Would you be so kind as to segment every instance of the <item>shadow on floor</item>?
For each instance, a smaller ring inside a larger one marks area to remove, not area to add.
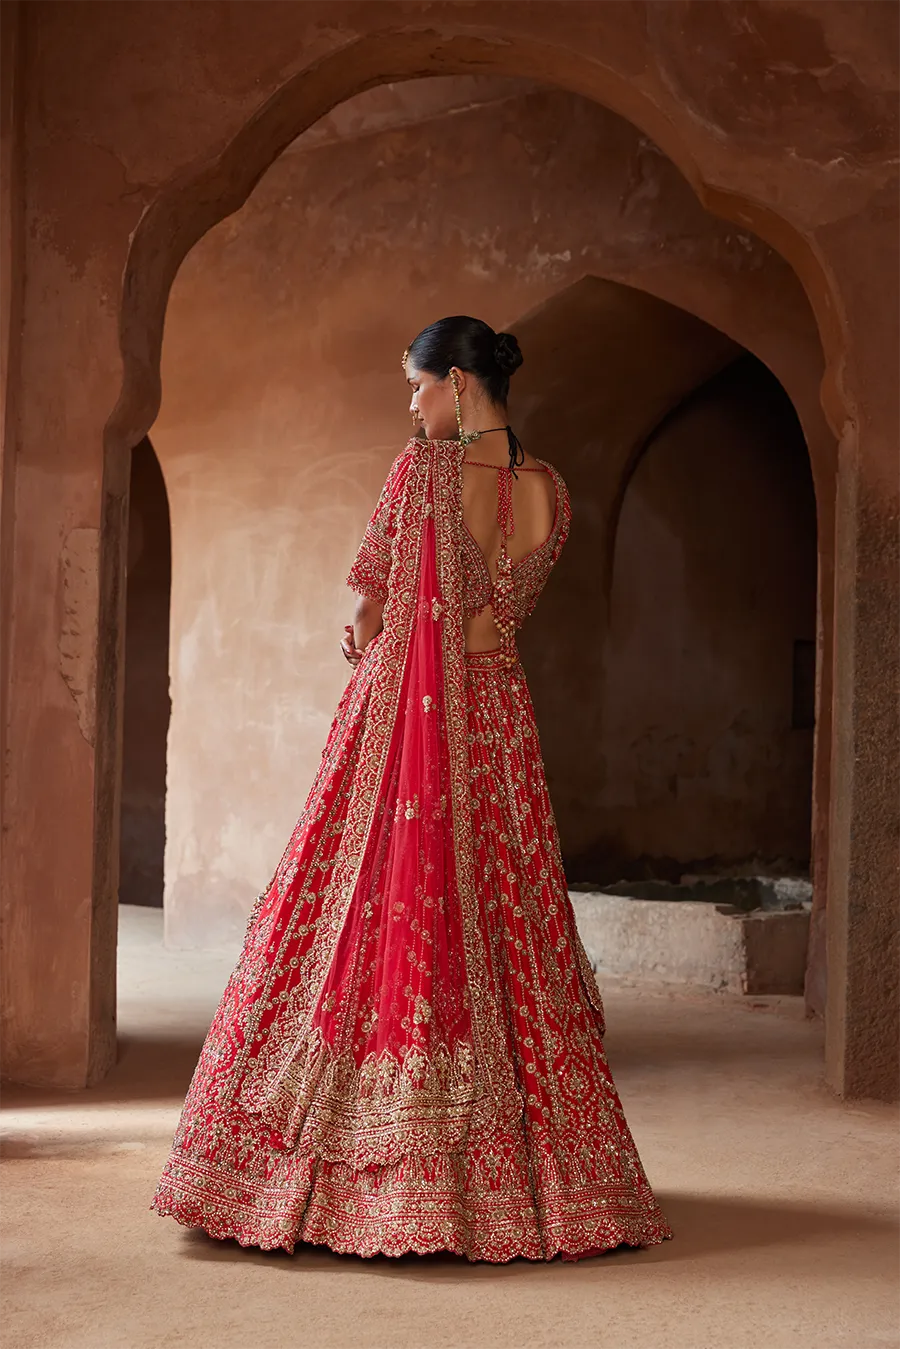
[[[613,1070],[642,1071],[660,1067],[709,1069],[722,1062],[734,1067],[745,1065],[748,1070],[756,1070],[776,1054],[783,1065],[794,1061],[799,1069],[808,1072],[811,1061],[821,1060],[821,1047],[824,1039],[820,1023],[808,1022],[792,1027],[789,1034],[768,1041],[761,1037],[742,1037],[737,1026],[727,1023],[716,1029],[709,1027],[699,1035],[694,1027],[675,1028],[667,1018],[662,1006],[659,1011],[659,1025],[653,1025],[650,1016],[639,1026],[629,1023],[617,1034],[614,1012],[608,1017],[609,1030],[604,1043]]]
[[[900,1254],[900,1225],[894,1220],[863,1214],[857,1209],[843,1209],[821,1204],[763,1201],[723,1197],[694,1197],[654,1192],[675,1233],[674,1238],[649,1248],[622,1247],[578,1262],[553,1261],[556,1278],[563,1267],[573,1279],[610,1262],[652,1264],[677,1262],[781,1245],[795,1247],[808,1243],[889,1238],[892,1231]],[[426,1255],[407,1254],[400,1257],[341,1255],[319,1246],[298,1243],[292,1256],[283,1250],[266,1251],[211,1237],[199,1228],[184,1232],[182,1251],[189,1260],[275,1263],[297,1272],[333,1272],[345,1275],[355,1269],[390,1277],[440,1282],[480,1279],[514,1278],[523,1273],[532,1278],[537,1262],[520,1258],[503,1265],[468,1261],[465,1257],[442,1252]]]
[[[159,1039],[120,1035],[117,1044],[117,1063],[103,1082],[94,1087],[75,1090],[40,1088],[4,1082],[0,1110],[39,1107],[46,1109],[99,1106],[113,1104],[123,1105],[171,1101],[178,1097],[183,1100],[204,1041],[193,1034],[180,1039],[164,1037]]]

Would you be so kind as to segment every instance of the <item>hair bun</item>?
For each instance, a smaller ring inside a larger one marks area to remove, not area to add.
[[[501,332],[496,334],[494,353],[495,362],[501,373],[508,376],[513,374],[523,362],[523,357],[516,337],[512,333]]]

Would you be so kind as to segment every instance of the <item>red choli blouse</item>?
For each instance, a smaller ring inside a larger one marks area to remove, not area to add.
[[[533,610],[568,535],[571,519],[569,492],[559,471],[539,458],[540,469],[526,470],[519,466],[516,471],[546,471],[552,476],[557,491],[553,525],[545,540],[519,560],[512,560],[505,549],[505,537],[513,531],[509,469],[483,465],[498,474],[498,520],[504,535],[496,578],[493,582],[484,554],[463,521],[461,533],[461,566],[464,583],[464,617],[473,617],[489,603],[501,635],[501,644],[505,646]],[[400,515],[406,477],[414,451],[408,448],[394,460],[346,581],[355,592],[374,600],[385,601],[389,591],[393,538],[401,524]]]

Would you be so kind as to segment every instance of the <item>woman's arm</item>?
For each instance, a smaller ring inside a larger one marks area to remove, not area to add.
[[[405,450],[395,458],[368,523],[354,562],[347,577],[347,583],[358,595],[353,625],[345,625],[345,636],[340,645],[350,664],[357,664],[365,647],[382,629],[383,608],[388,596],[392,556],[392,540],[397,530],[406,479],[413,455],[413,440]]]
[[[345,636],[342,640],[341,646],[347,660],[354,666],[358,663],[368,642],[382,630],[384,602],[358,595],[355,609],[353,625],[345,625]]]
[[[356,603],[353,625],[354,638],[356,647],[361,651],[365,648],[369,641],[382,630],[384,602],[359,596]]]

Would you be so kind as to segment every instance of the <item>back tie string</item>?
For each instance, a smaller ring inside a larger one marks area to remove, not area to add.
[[[511,425],[487,429],[478,433],[478,438],[491,431],[506,430],[509,452],[509,466],[495,466],[499,469],[498,480],[498,523],[505,536],[510,537],[514,532],[514,522],[510,475],[518,480],[518,475],[515,470],[524,464],[524,450],[518,438],[513,431]]]

